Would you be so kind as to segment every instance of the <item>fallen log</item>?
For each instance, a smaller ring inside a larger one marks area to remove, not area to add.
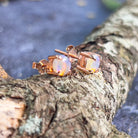
[[[115,13],[102,25],[97,27],[86,39],[85,43],[76,47],[77,52],[88,51],[99,54],[102,58],[99,71],[95,73],[88,75],[76,69],[77,73],[74,75],[63,77],[48,75],[36,75],[24,80],[16,79],[9,79],[3,77],[3,75],[0,76],[0,124],[0,137],[26,137],[24,138],[51,137],[68,137],[66,138],[75,137],[82,137],[105,138],[118,137],[125,138],[130,136],[123,132],[119,132],[112,123],[112,120],[117,110],[125,101],[129,90],[129,86],[131,86],[132,80],[136,74],[138,62],[138,55],[137,57],[138,49],[138,9],[138,0],[129,1]]]

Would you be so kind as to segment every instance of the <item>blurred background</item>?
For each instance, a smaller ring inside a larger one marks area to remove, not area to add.
[[[0,50],[0,63],[9,75],[13,77],[22,79],[38,73],[37,71],[32,69],[32,62],[35,61],[37,62],[42,59],[46,59],[50,55],[55,55],[54,49],[56,48],[65,51],[66,46],[71,44],[74,45],[78,45],[84,41],[86,36],[90,34],[92,30],[106,20],[125,0],[13,0],[9,1],[5,0],[0,0]],[[121,109],[119,109],[117,113],[113,122],[117,127],[118,129],[126,132],[135,138],[138,138],[138,101],[137,103],[138,95],[138,75],[134,82],[127,101]]]

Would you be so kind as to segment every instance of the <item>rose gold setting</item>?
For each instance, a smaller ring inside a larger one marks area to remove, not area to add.
[[[63,56],[58,55],[50,56],[48,57],[48,61],[44,59],[40,60],[39,63],[33,62],[32,67],[33,69],[37,69],[40,74],[44,74],[44,73],[56,75],[61,76],[69,75],[72,74],[70,69],[69,71],[70,64],[75,63],[76,68],[81,71],[87,74],[94,73],[98,71],[99,69],[100,64],[101,56],[95,53],[89,52],[83,52],[77,53],[77,51],[74,46],[71,45],[66,48],[66,52],[56,49],[55,48],[55,52],[59,53],[63,55],[65,55],[66,58],[64,59],[70,60],[65,62],[61,60]],[[60,71],[59,72],[55,71],[54,68],[58,69],[57,68],[59,62],[60,66],[59,64]],[[55,60],[57,58],[55,66],[54,64],[53,64]],[[61,66],[61,65],[64,65],[63,70]],[[61,70],[62,72],[62,73],[60,72]]]
[[[77,66],[76,64],[77,69],[78,69],[86,73],[87,74],[94,73],[98,71],[98,69],[96,69],[90,70],[86,69],[86,66],[87,62],[86,64],[87,59],[92,59],[91,62],[99,62],[94,58],[94,54],[95,55],[99,57],[100,60],[101,58],[101,56],[97,54],[90,52],[80,52],[80,54],[77,54],[75,47],[71,45],[72,46],[68,46],[66,49],[67,53],[57,49],[54,50],[57,52],[63,54],[69,57],[71,62],[74,62],[74,58],[73,60],[74,57],[76,61],[77,58]]]
[[[91,65],[92,63],[92,62],[96,62],[96,59],[92,56],[95,55],[99,57],[99,60],[101,58],[100,55],[90,52],[81,52],[78,60],[77,69],[78,69],[86,73],[87,74],[94,73],[98,71],[98,69],[96,69],[90,70],[86,69],[87,59],[91,59]]]
[[[40,60],[39,63],[33,62],[32,68],[35,69],[37,69],[40,74],[44,74],[47,73],[48,74],[59,75],[53,71],[53,67],[52,63],[53,65],[53,60],[57,58],[57,56],[49,56],[48,59],[48,61],[44,59]]]
[[[48,61],[44,59],[40,60],[39,63],[33,62],[32,67],[33,69],[37,69],[40,74],[46,74],[44,73],[51,74],[61,76],[67,75],[71,73],[71,72],[68,66],[66,66],[68,62],[67,63],[63,61],[63,65],[65,65],[64,69],[63,67],[64,70],[61,69],[63,68],[59,69],[63,72],[57,71],[56,73],[54,70],[53,63],[55,59],[61,64],[60,60],[61,62],[63,59],[62,55],[53,55],[55,56],[50,56],[48,57]],[[65,72],[68,71],[67,73]],[[69,70],[66,70],[67,69]]]

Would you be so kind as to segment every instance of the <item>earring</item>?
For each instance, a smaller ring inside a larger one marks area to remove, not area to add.
[[[62,51],[57,49],[55,49],[55,51],[63,55],[58,55],[50,56],[48,57],[48,61],[44,59],[40,60],[39,63],[33,62],[32,67],[33,69],[37,69],[40,74],[44,74],[44,73],[56,75],[61,76],[63,76],[71,74],[71,64],[73,63],[77,64],[75,66],[80,70],[86,73],[87,74],[94,73],[98,71],[100,64],[101,56],[95,53],[89,52],[81,52],[78,54],[77,55],[77,51],[74,46],[71,45],[66,48],[66,50],[67,52]]]
[[[77,69],[78,69],[86,73],[87,74],[94,73],[98,71],[100,64],[101,56],[95,53],[89,52],[80,52],[78,55],[77,52],[74,46],[70,45],[72,46],[68,46],[66,49],[67,53],[57,49],[54,50],[57,52],[63,54],[69,57],[69,58],[71,62],[72,63],[77,60],[77,66],[76,64]]]
[[[44,74],[44,73],[56,75],[60,76],[64,76],[69,74],[70,72],[71,67],[71,63],[68,58],[67,56],[63,55],[57,55],[53,56],[49,56],[48,58],[48,61],[44,59],[40,61],[38,62],[40,63],[33,62],[32,68],[35,69],[37,69],[38,70],[40,74]]]
[[[97,54],[90,52],[81,52],[77,63],[79,63],[77,65],[77,69],[78,69],[86,73],[87,74],[94,73],[98,71],[100,64],[101,56]]]

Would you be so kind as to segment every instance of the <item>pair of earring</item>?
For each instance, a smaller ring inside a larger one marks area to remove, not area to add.
[[[32,67],[33,69],[37,69],[38,70],[40,74],[45,74],[43,73],[51,74],[59,76],[63,76],[71,74],[71,67],[74,62],[76,67],[76,68],[81,71],[85,72],[87,74],[94,73],[98,71],[100,64],[101,56],[95,53],[89,52],[80,52],[78,55],[77,51],[74,46],[70,45],[72,46],[68,46],[66,49],[67,52],[62,51],[57,49],[55,49],[55,51],[63,55],[58,55],[50,56],[49,55],[48,60],[43,59],[38,62],[40,63],[33,62]]]

